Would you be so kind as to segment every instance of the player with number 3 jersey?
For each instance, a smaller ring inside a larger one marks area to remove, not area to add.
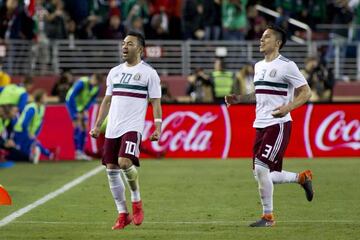
[[[263,213],[261,219],[251,224],[250,227],[272,227],[275,223],[273,212],[273,192],[274,184],[285,183],[298,183],[304,188],[307,200],[311,201],[313,197],[312,182],[312,172],[308,170],[298,173],[289,172],[282,170],[282,163],[284,154],[290,139],[291,125],[291,120],[290,111],[302,105],[308,101],[311,95],[310,89],[305,79],[294,62],[282,56],[279,51],[284,45],[286,41],[286,32],[282,29],[276,26],[268,26],[260,40],[260,52],[264,54],[264,60],[255,64],[255,71],[254,80],[255,92],[247,95],[230,95],[225,97],[225,101],[228,106],[238,103],[252,101],[256,101],[256,117],[253,126],[256,130],[256,135],[253,150],[253,170],[255,178],[258,183],[259,192],[263,209]]]

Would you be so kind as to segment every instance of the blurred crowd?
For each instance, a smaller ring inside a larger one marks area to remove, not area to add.
[[[8,39],[26,39],[35,41],[33,53],[38,56],[33,56],[34,61],[50,62],[45,56],[49,56],[49,46],[54,39],[122,39],[129,29],[135,29],[143,33],[147,39],[189,40],[256,40],[260,38],[268,23],[273,22],[288,30],[289,35],[297,35],[301,37],[303,33],[288,24],[288,18],[294,18],[307,24],[316,32],[318,24],[360,24],[360,0],[277,0],[273,1],[257,0],[75,0],[0,0],[0,43]],[[214,70],[209,73],[200,68],[196,69],[188,78],[187,94],[192,102],[207,102],[220,101],[228,92],[239,93],[247,93],[252,91],[253,62],[246,64],[236,72],[226,70],[226,59],[217,58],[214,63]],[[349,28],[335,28],[327,32],[329,47],[320,53],[318,57],[311,57],[305,61],[305,67],[302,71],[314,92],[312,101],[331,101],[332,89],[335,83],[332,70],[327,64],[334,56],[334,46],[330,43],[343,41],[345,46],[340,49],[340,54],[347,55],[346,43],[349,39]],[[60,102],[65,102],[66,93],[74,81],[70,69],[63,69],[58,81],[51,94],[57,96]],[[256,3],[280,13],[276,19],[261,14],[256,9]],[[10,76],[3,72],[0,65],[0,86],[4,86],[10,83]],[[165,83],[163,87],[164,101],[174,101]],[[351,36],[352,40],[360,40],[360,31],[354,31]]]
[[[348,24],[352,22],[358,24],[360,20],[359,0],[278,0],[274,1],[254,0],[106,0],[0,0],[0,40],[9,39],[30,39],[40,41],[48,41],[52,39],[122,39],[125,33],[130,29],[134,29],[143,33],[147,39],[168,39],[227,40],[258,39],[269,21],[273,21],[289,30],[289,34],[302,34],[289,26],[287,19],[291,17],[308,24],[316,31],[316,24]],[[255,7],[256,3],[277,11],[281,15],[276,19],[271,19],[258,13]],[[333,31],[341,35],[346,29]],[[355,37],[360,36],[357,31]]]

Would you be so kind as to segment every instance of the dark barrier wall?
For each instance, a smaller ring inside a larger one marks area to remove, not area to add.
[[[165,154],[165,157],[174,158],[228,158],[251,157],[254,137],[254,130],[251,126],[255,116],[255,105],[239,105],[228,108],[224,105],[163,105],[163,132],[159,142],[150,142],[148,139],[153,129],[152,112],[151,108],[147,113],[142,145],[143,149],[142,157],[151,157],[157,152]],[[287,157],[337,157],[341,156],[352,157],[360,157],[360,104],[356,103],[350,104],[309,104],[292,112],[293,124],[291,140],[286,153]],[[39,139],[44,145],[52,148],[59,146],[61,150],[60,159],[73,159],[74,153],[71,122],[65,107],[60,106],[47,106],[44,125]],[[101,147],[101,143],[96,144],[96,140],[88,138],[86,146],[87,150],[96,154]],[[89,112],[89,125],[94,124],[98,106],[96,106]]]

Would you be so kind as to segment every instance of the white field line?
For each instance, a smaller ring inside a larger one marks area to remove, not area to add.
[[[67,191],[86,180],[87,179],[95,175],[105,168],[103,166],[99,166],[84,175],[83,175],[66,184],[60,188],[48,194],[34,202],[16,211],[4,218],[0,220],[0,227],[2,227],[6,225],[35,208],[60,195]]]
[[[144,221],[143,224],[154,224],[175,225],[228,225],[232,225],[247,224],[253,222],[253,219],[248,221],[170,221],[166,222],[150,221]],[[58,221],[16,221],[13,223],[20,224],[38,224],[61,225],[106,225],[112,223],[106,222],[97,222],[91,221],[85,222],[78,222],[70,221],[72,222]],[[289,220],[285,221],[275,221],[278,223],[287,223],[294,224],[303,223],[307,224],[320,223],[329,224],[333,223],[338,224],[360,224],[360,220]]]

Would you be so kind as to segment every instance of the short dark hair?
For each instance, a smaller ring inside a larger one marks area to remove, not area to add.
[[[276,25],[268,25],[266,29],[270,29],[274,31],[275,31],[276,35],[277,35],[277,39],[282,41],[282,42],[279,49],[281,49],[285,44],[287,40],[287,35],[286,31],[282,28]]]
[[[137,39],[139,44],[144,48],[145,48],[145,38],[143,34],[139,32],[134,30],[131,30],[125,35],[130,36],[135,36]]]
[[[46,91],[43,89],[39,89],[35,90],[33,94],[34,102],[38,103],[40,102],[42,97],[46,94]]]
[[[33,78],[31,75],[26,75],[23,80],[22,83],[24,86],[32,85],[34,83]]]

